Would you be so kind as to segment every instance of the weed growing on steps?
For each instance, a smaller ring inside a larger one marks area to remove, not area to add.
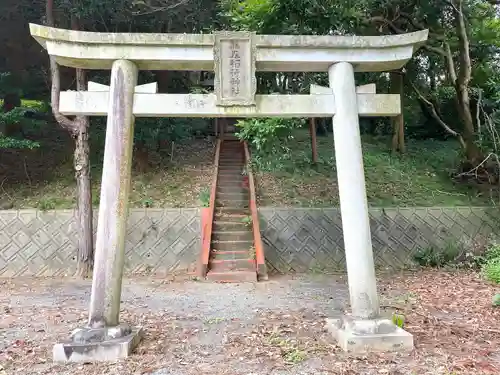
[[[252,217],[249,215],[246,216],[241,219],[241,220],[246,226],[250,227],[252,224]]]

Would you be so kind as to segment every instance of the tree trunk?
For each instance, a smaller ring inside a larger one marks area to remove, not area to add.
[[[79,128],[75,142],[74,163],[77,186],[77,200],[78,242],[78,261],[77,276],[84,278],[92,277],[94,251],[93,242],[93,220],[92,197],[89,156],[88,127],[88,118],[82,117],[78,118]]]
[[[75,141],[74,164],[77,185],[77,211],[79,227],[78,250],[78,261],[77,276],[84,278],[88,278],[92,276],[94,252],[93,239],[93,219],[92,196],[89,153],[90,153],[88,130],[89,130],[89,118],[85,116],[77,116],[75,123],[77,130]],[[85,90],[86,82],[84,69],[76,69],[76,76],[77,90],[81,91]]]
[[[390,78],[391,82],[390,85],[391,93],[400,95],[401,107],[401,114],[395,117],[391,118],[391,121],[393,130],[392,147],[392,151],[396,153],[397,152],[404,154],[406,150],[404,136],[404,128],[403,105],[402,106],[403,98],[403,77],[402,72],[390,72]]]
[[[463,12],[463,4],[462,0],[454,0],[455,22],[458,40],[459,58],[460,63],[458,75],[455,71],[454,85],[457,95],[457,104],[459,114],[463,123],[463,127],[462,136],[465,143],[465,153],[468,160],[473,166],[479,165],[483,161],[483,156],[481,151],[475,142],[475,126],[470,107],[470,101],[468,89],[471,78],[472,66],[470,55],[470,47],[465,20]]]
[[[86,278],[91,276],[93,265],[93,233],[92,200],[89,154],[89,146],[88,137],[89,121],[87,116],[78,116],[73,121],[59,112],[60,78],[60,74],[59,67],[54,57],[50,56],[51,78],[52,78],[51,89],[51,98],[52,110],[55,118],[61,127],[67,130],[75,140],[74,162],[75,176],[77,184],[77,223],[78,227],[77,276]],[[47,0],[46,7],[46,17],[48,26],[55,27],[54,12],[54,0]],[[82,91],[86,89],[86,85],[85,72],[81,69],[76,69],[76,80],[77,90]],[[72,18],[72,29],[78,29],[77,19]]]

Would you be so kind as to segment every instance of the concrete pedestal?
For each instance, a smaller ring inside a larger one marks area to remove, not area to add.
[[[53,348],[53,358],[54,362],[93,362],[114,361],[128,358],[139,343],[143,334],[142,328],[127,328],[119,327],[119,329],[115,328],[108,329],[89,329],[87,328],[77,329],[74,333],[69,341],[56,344]]]
[[[385,319],[356,320],[346,316],[339,319],[327,319],[326,327],[336,340],[338,344],[344,351],[357,353],[368,352],[381,352],[404,351],[412,350],[414,346],[413,336],[409,333],[395,325],[392,321]]]

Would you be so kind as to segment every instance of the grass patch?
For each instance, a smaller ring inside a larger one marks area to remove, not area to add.
[[[65,131],[61,130],[57,124],[49,123],[36,133],[28,134],[29,138],[39,140],[41,147],[34,150],[20,150],[10,149],[0,150],[0,208],[37,208],[44,210],[74,208],[76,203],[76,185],[73,168],[73,142]],[[173,158],[170,154],[172,148],[166,147],[158,152],[149,152],[149,168],[143,173],[138,172],[134,153],[131,187],[129,201],[131,207],[200,207],[199,197],[211,184],[214,147],[213,142],[205,139],[196,139],[176,145]],[[91,141],[91,168],[93,199],[94,207],[99,204],[102,173],[103,147],[103,137],[94,137]]]
[[[460,160],[459,147],[452,141],[422,141],[408,140],[408,152],[404,156],[390,155],[390,140],[365,136],[363,140],[363,151],[367,193],[369,204],[377,207],[398,206],[450,206],[487,205],[491,204],[491,199],[472,187],[453,183],[450,175],[456,168]],[[290,147],[294,151],[289,155],[279,158],[273,155],[255,160],[254,165],[258,181],[258,197],[260,205],[270,205],[316,207],[338,206],[338,193],[334,149],[332,135],[318,137],[318,164],[312,167],[310,139],[308,132],[302,129],[294,133],[294,138]]]
[[[390,139],[363,137],[363,149],[368,201],[371,206],[385,207],[438,206],[480,206],[493,204],[489,192],[484,193],[472,186],[454,183],[450,177],[460,160],[459,147],[453,142],[408,140],[408,152],[405,156],[390,155]],[[43,210],[75,208],[75,184],[73,168],[73,141],[57,124],[49,123],[37,134],[28,134],[29,138],[40,142],[41,147],[34,150],[0,150],[0,208],[38,208]],[[253,166],[257,182],[258,205],[265,206],[330,207],[339,205],[334,152],[332,135],[318,137],[319,162],[313,167],[311,163],[311,148],[308,130],[302,129],[295,132],[291,145],[292,153],[283,157],[272,156],[260,158],[254,155]],[[207,205],[211,183],[214,143],[207,140],[192,140],[176,146],[172,159],[170,146],[149,155],[150,167],[140,174],[138,169],[133,169],[130,203],[131,207],[197,207]],[[91,154],[93,202],[96,207],[99,203],[104,138],[91,133]],[[26,101],[25,105],[36,106],[41,103]],[[5,206],[1,200],[7,200],[9,204]]]

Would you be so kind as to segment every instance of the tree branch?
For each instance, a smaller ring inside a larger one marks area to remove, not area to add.
[[[140,1],[140,5],[143,7],[147,8],[148,10],[142,12],[140,11],[132,12],[133,15],[138,16],[147,15],[159,12],[164,12],[169,11],[178,7],[188,4],[191,0],[180,0],[176,3],[168,5],[159,6],[155,6],[151,4],[151,0],[147,1]],[[169,2],[167,1],[169,0],[163,0],[160,2],[165,3]]]
[[[457,80],[457,75],[450,46],[448,43],[445,43],[445,50],[446,54],[445,57],[448,68],[448,70],[450,77],[451,82],[455,85]]]
[[[402,29],[395,25],[393,21],[391,21],[384,17],[380,16],[374,16],[366,20],[369,23],[382,23],[381,27],[386,26],[394,33],[399,34],[404,34],[406,31]]]
[[[456,0],[455,8],[457,20],[456,26],[458,39],[459,42],[460,58],[459,85],[460,84],[468,87],[471,77],[472,68],[471,64],[470,53],[470,48],[465,22],[463,11],[462,0]]]
[[[417,88],[413,82],[409,80],[410,85],[421,101],[423,101],[429,108],[431,112],[432,117],[451,135],[456,137],[465,149],[465,143],[461,135],[457,132],[450,128],[441,118],[438,114],[436,109],[433,103],[427,99],[425,97]]]
[[[76,123],[60,113],[59,108],[60,84],[60,73],[59,66],[56,61],[55,57],[49,56],[50,61],[51,79],[51,101],[52,111],[54,116],[56,120],[60,125],[74,136],[77,130],[77,125]],[[55,26],[54,13],[54,0],[47,0],[46,5],[46,22],[47,26],[53,27]]]

